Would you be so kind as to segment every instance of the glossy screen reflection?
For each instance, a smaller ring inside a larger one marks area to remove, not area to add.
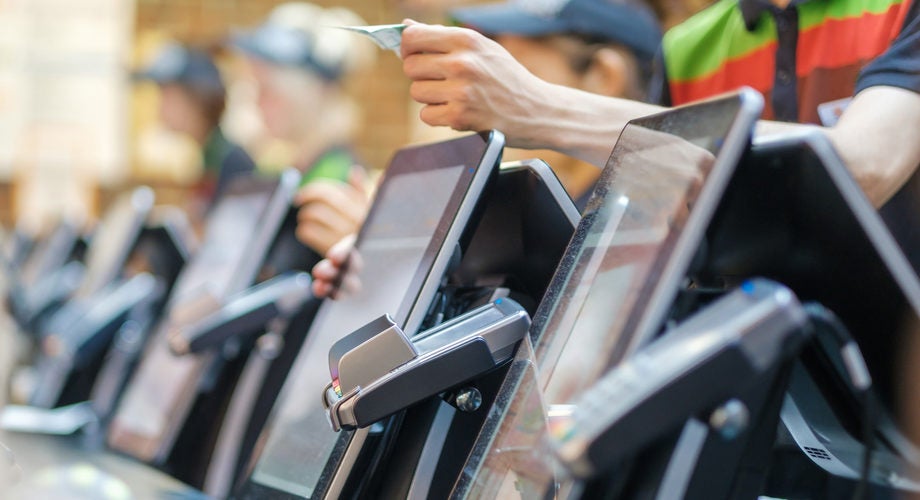
[[[437,238],[440,221],[466,168],[460,165],[450,167],[395,176],[378,195],[378,206],[385,209],[375,211],[367,223],[359,243],[362,265],[357,272],[361,283],[361,290],[339,301],[326,301],[319,312],[286,385],[296,388],[297,394],[283,395],[273,427],[252,477],[254,482],[299,496],[310,497],[340,436],[330,429],[319,396],[329,380],[328,354],[333,342],[386,312],[400,323],[406,321],[405,294],[393,291],[409,291],[433,240]]]
[[[247,246],[240,241],[243,228],[256,228],[271,199],[271,192],[235,194],[218,204],[209,219],[203,245],[195,257],[179,276],[172,293],[167,320],[158,326],[139,368],[128,387],[117,412],[110,437],[111,446],[146,460],[152,460],[174,420],[173,415],[191,391],[196,391],[194,381],[203,367],[199,358],[192,356],[177,356],[170,351],[166,339],[169,326],[195,321],[216,310],[227,296],[238,291],[229,289],[247,255]]]
[[[546,433],[553,433],[554,421],[570,413],[570,404],[612,364],[629,352],[639,336],[646,304],[650,302],[688,222],[689,216],[704,186],[737,113],[737,101],[712,104],[693,120],[669,120],[664,114],[632,122],[623,131],[568,251],[576,253],[575,263],[563,280],[562,291],[541,307],[546,310],[546,320],[536,323],[532,334],[537,343],[528,376],[509,377],[501,391],[510,400],[489,418],[479,440],[489,439],[488,446],[477,446],[481,454],[471,457],[457,485],[458,493],[469,498],[540,498],[554,476],[550,451],[544,446]]]
[[[153,203],[153,195],[149,190],[140,189],[123,196],[106,213],[104,218],[100,222],[88,251],[86,262],[86,274],[77,292],[78,297],[86,297],[100,290],[116,277],[142,228],[146,215]]]

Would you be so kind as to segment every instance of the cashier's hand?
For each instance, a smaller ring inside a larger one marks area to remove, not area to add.
[[[313,249],[321,255],[326,255],[332,246],[350,234],[356,233],[365,218],[369,205],[368,193],[365,186],[366,178],[362,167],[352,167],[348,184],[331,180],[319,180],[311,182],[302,188],[295,197],[294,204],[299,207],[296,234],[298,240]]]
[[[322,261],[315,265],[312,271],[313,282],[312,287],[315,297],[338,299],[360,292],[361,284],[358,276],[363,266],[363,262],[359,253],[354,249],[355,235],[353,234],[346,237],[331,247]]]
[[[504,133],[510,146],[521,147],[540,147],[535,135],[541,127],[551,127],[552,123],[540,110],[548,95],[552,95],[549,84],[533,75],[496,42],[472,30],[463,28],[428,25],[406,20],[407,27],[402,34],[401,51],[404,72],[412,81],[410,92],[412,98],[425,105],[420,112],[420,118],[429,125],[450,127],[457,130],[483,131],[489,129],[499,129]]]

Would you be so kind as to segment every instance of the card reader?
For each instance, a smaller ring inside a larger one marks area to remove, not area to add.
[[[522,306],[510,299],[502,298],[423,332],[411,340],[388,315],[380,317],[337,342],[330,350],[330,370],[332,381],[323,392],[323,403],[334,431],[362,428],[415,403],[477,377],[511,358],[518,343],[530,329],[530,318]]]

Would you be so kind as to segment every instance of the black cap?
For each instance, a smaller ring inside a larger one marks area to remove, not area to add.
[[[629,48],[641,59],[653,59],[661,41],[661,30],[656,18],[649,8],[634,0],[509,0],[505,2],[455,9],[450,14],[457,21],[481,32],[494,35],[511,34],[526,36],[540,36],[556,34],[575,34],[593,37],[624,45]]]
[[[149,80],[159,84],[178,84],[191,87],[201,91],[206,91],[224,94],[225,90],[220,73],[210,56],[204,52],[171,42],[157,53],[150,65],[133,75],[136,80]]]

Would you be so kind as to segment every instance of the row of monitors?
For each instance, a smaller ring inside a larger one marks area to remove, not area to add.
[[[304,247],[290,244],[282,235],[292,236],[296,214],[288,208],[299,181],[295,172],[287,172],[279,179],[250,179],[233,184],[208,217],[203,243],[179,275],[168,300],[162,320],[154,323],[146,348],[108,423],[105,440],[112,449],[185,475],[183,459],[175,460],[175,456],[190,451],[176,448],[186,432],[215,432],[213,415],[203,415],[206,429],[202,429],[202,409],[196,406],[209,373],[229,369],[219,348],[203,354],[178,356],[171,350],[170,337],[185,325],[193,324],[229,304],[256,284],[285,269],[310,267],[291,264],[291,254],[303,253]],[[423,294],[431,298],[437,287],[425,284],[429,275],[421,270],[445,269],[451,256],[441,251],[444,241],[458,241],[486,185],[493,179],[502,147],[501,135],[474,136],[440,145],[404,150],[396,157],[378,194],[377,202],[362,233],[362,242],[379,242],[379,252],[388,264],[388,275],[380,278],[391,290],[427,287]],[[328,337],[363,320],[349,315],[354,311],[393,310],[399,307],[402,295],[398,292],[379,295],[383,303],[353,305],[351,313],[320,312],[320,316],[352,322],[343,325],[320,319],[309,333],[312,340],[322,338],[313,332],[323,324]],[[93,391],[118,383],[109,380],[104,366]],[[297,337],[307,333],[285,334],[286,351],[297,350]],[[373,246],[361,245],[365,257],[376,264]],[[301,329],[313,319],[309,311],[291,330]],[[262,401],[263,393],[272,389],[257,389],[255,399]],[[371,277],[364,276],[366,286],[373,286]],[[253,415],[243,415],[244,420],[258,419]],[[121,210],[120,214],[134,214],[129,210]],[[108,357],[118,359],[119,351]],[[109,402],[116,397],[107,393]]]
[[[588,324],[599,321],[634,321],[628,314],[639,303],[667,304],[667,298],[653,295],[674,292],[692,252],[676,251],[682,234],[685,246],[705,229],[700,222],[687,230],[689,207],[711,214],[734,165],[742,152],[759,111],[756,97],[746,93],[734,99],[722,100],[695,109],[695,117],[667,115],[631,124],[623,133],[610,160],[617,168],[607,169],[563,261],[572,266],[557,273],[569,279],[543,309],[553,302],[550,324],[544,324],[556,340],[553,344],[540,344],[538,356],[557,368],[540,373],[551,374],[542,390],[544,398],[568,400],[599,374],[621,340],[611,333],[623,325]],[[289,387],[266,431],[268,437],[241,496],[255,498],[281,493],[297,497],[338,496],[347,481],[349,463],[355,463],[370,431],[365,429],[341,437],[327,431],[320,399],[301,396],[320,394],[328,380],[326,356],[334,340],[374,318],[355,314],[358,310],[375,315],[393,309],[352,299],[329,305],[359,321],[328,332],[310,332],[308,342],[289,379]],[[405,314],[413,305],[405,301],[395,318],[409,334],[417,332],[419,311],[414,318]],[[372,295],[391,289],[368,268],[361,275]],[[371,253],[368,262],[390,263],[388,256],[375,254],[373,241],[359,240],[360,254]],[[655,321],[649,317],[643,326],[648,336]],[[676,263],[665,269],[665,263],[683,259],[683,265]],[[380,267],[382,272],[393,268],[388,264]],[[582,335],[570,339],[576,328]],[[533,329],[535,340],[543,332]],[[710,191],[700,196],[704,184]],[[368,227],[375,227],[375,219],[371,218]],[[661,309],[649,312],[662,316]],[[714,182],[705,182],[712,175]]]
[[[624,129],[545,298],[536,313],[530,335],[529,369],[510,372],[504,379],[494,405],[459,473],[439,487],[430,484],[440,472],[423,460],[463,451],[447,450],[428,455],[433,433],[451,432],[452,426],[433,427],[418,461],[383,469],[391,472],[412,469],[399,494],[470,497],[540,497],[554,491],[554,466],[542,444],[552,424],[552,408],[571,403],[607,370],[643,347],[663,331],[666,321],[682,319],[673,306],[679,291],[701,287],[734,288],[744,279],[759,274],[787,284],[805,300],[818,301],[837,312],[861,343],[886,400],[891,403],[893,349],[905,318],[920,312],[920,288],[916,276],[824,137],[814,133],[761,144],[749,151],[748,142],[761,105],[759,95],[746,92],[637,120]],[[349,319],[361,320],[326,331],[316,322],[263,436],[249,475],[238,492],[241,498],[331,498],[354,493],[355,475],[370,477],[361,453],[376,430],[369,428],[338,436],[328,431],[319,397],[328,379],[327,354],[333,341],[369,320],[382,310],[363,297],[328,305],[327,311],[349,312]],[[369,267],[361,275],[371,290],[388,290],[388,257],[377,252],[372,232],[364,231],[357,247],[382,265],[379,270]],[[423,294],[401,302],[397,319],[410,334],[417,331],[419,318],[412,316],[413,306],[431,300]],[[747,166],[735,174],[740,160]]]
[[[809,135],[746,150],[762,101],[754,92],[745,92],[633,121],[625,128],[538,310],[527,343],[531,370],[511,370],[503,377],[496,402],[469,455],[462,457],[462,474],[444,486],[458,496],[497,496],[543,492],[553,475],[538,445],[546,432],[548,407],[571,402],[611,366],[650,342],[673,316],[672,303],[689,279],[728,288],[754,272],[788,283],[797,292],[838,310],[859,339],[871,339],[871,331],[897,331],[896,318],[919,310],[920,285],[821,136]],[[468,222],[476,217],[477,203],[491,183],[503,142],[496,132],[400,151],[389,167],[356,245],[364,263],[357,272],[363,289],[344,300],[324,302],[315,317],[235,495],[245,498],[332,498],[348,492],[368,447],[397,424],[337,434],[330,430],[319,398],[329,379],[328,354],[333,342],[387,311],[410,336],[419,331],[456,249],[469,245]],[[143,362],[113,420],[108,442],[114,449],[154,462],[163,460],[177,434],[174,414],[189,411],[188,388],[174,375],[203,367],[201,359],[174,357],[168,351],[164,331],[154,337]],[[255,268],[242,270],[216,292],[211,276],[252,249],[229,243],[238,228],[258,223],[266,207],[227,202],[213,214],[204,251],[181,276],[170,301],[177,310],[208,289],[218,300],[255,282]],[[431,476],[418,464],[408,464],[410,491],[431,491]],[[867,289],[832,280],[871,280],[871,286],[891,292],[884,301],[865,299]],[[829,245],[851,245],[835,259],[825,259]],[[743,156],[758,168],[734,169]],[[812,210],[817,202],[839,210]],[[884,323],[866,320],[883,311]]]
[[[125,265],[153,211],[154,195],[150,188],[140,187],[118,197],[112,204],[98,223],[91,237],[82,266],[77,267],[74,283],[65,290],[59,283],[56,290],[48,290],[55,285],[54,279],[74,256],[83,242],[80,224],[62,219],[46,238],[37,244],[23,259],[22,264],[11,268],[12,263],[6,263],[9,282],[8,305],[10,311],[23,327],[30,328],[38,325],[37,317],[45,312],[54,296],[60,299],[85,300],[120,278]]]

